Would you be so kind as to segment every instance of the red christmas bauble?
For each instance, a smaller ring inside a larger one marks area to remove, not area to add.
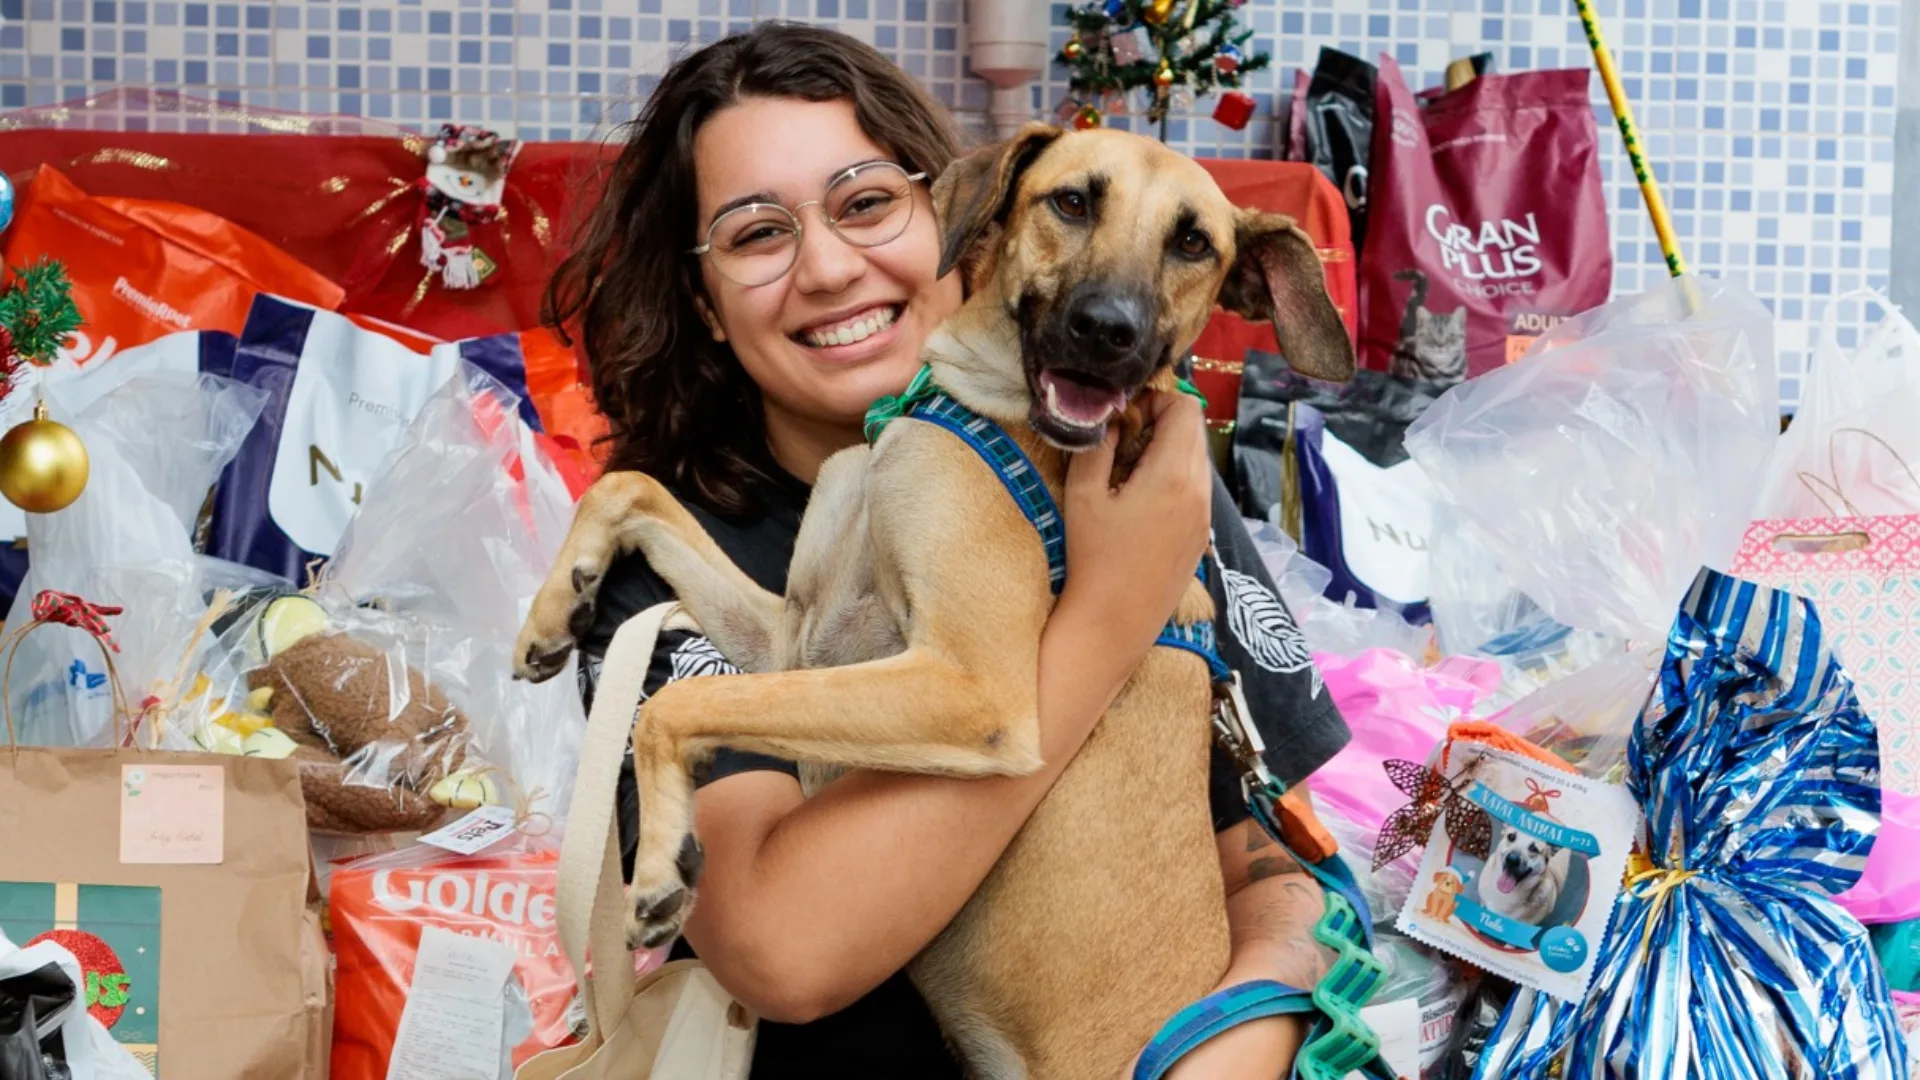
[[[112,948],[95,935],[77,930],[55,929],[41,934],[26,943],[28,947],[43,941],[51,941],[72,952],[81,967],[85,984],[83,989],[88,1005],[88,1012],[105,1027],[111,1029],[122,1015],[127,1000],[128,982],[124,966]]]
[[[1074,38],[1065,44],[1062,50],[1062,55],[1070,61],[1079,59],[1083,53],[1083,46],[1078,38]]]
[[[1077,130],[1086,130],[1102,126],[1103,120],[1100,111],[1091,105],[1081,109],[1072,122]]]
[[[1153,79],[1156,86],[1164,89],[1171,86],[1174,81],[1174,75],[1170,68],[1164,64],[1155,72]]]

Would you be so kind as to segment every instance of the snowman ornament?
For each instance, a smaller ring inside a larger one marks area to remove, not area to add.
[[[520,146],[516,140],[501,139],[496,133],[481,128],[447,124],[426,151],[426,171],[420,183],[425,193],[420,223],[422,264],[430,271],[437,272],[446,286],[453,289],[473,289],[485,281],[499,266],[473,243],[472,227],[501,219],[505,176]]]

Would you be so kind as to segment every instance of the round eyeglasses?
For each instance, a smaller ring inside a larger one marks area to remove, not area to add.
[[[910,223],[914,208],[913,184],[926,179],[926,172],[911,173],[893,162],[872,162],[851,167],[834,178],[821,198],[789,208],[776,203],[755,202],[733,208],[718,216],[708,228],[706,242],[689,253],[710,257],[717,272],[742,287],[756,287],[772,283],[786,274],[796,262],[803,229],[798,213],[809,206],[820,205],[825,223],[839,238],[856,247],[873,248],[898,238]]]

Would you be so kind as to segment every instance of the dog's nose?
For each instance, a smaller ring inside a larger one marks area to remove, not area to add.
[[[1145,336],[1146,330],[1144,305],[1136,298],[1120,293],[1102,290],[1085,292],[1073,299],[1068,310],[1067,328],[1075,344],[1103,353],[1120,354],[1131,352]]]

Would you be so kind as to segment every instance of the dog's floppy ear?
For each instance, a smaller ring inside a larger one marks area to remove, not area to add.
[[[1343,321],[1326,292],[1324,271],[1310,238],[1283,214],[1243,211],[1236,229],[1237,258],[1220,290],[1219,305],[1249,320],[1272,322],[1283,354],[1290,367],[1307,377],[1336,382],[1349,380],[1356,369],[1354,351]]]
[[[938,276],[944,278],[993,224],[1004,219],[1019,177],[1045,147],[1062,134],[1061,128],[1033,121],[1009,139],[975,151],[955,160],[936,180],[930,189],[935,210],[944,234]]]

